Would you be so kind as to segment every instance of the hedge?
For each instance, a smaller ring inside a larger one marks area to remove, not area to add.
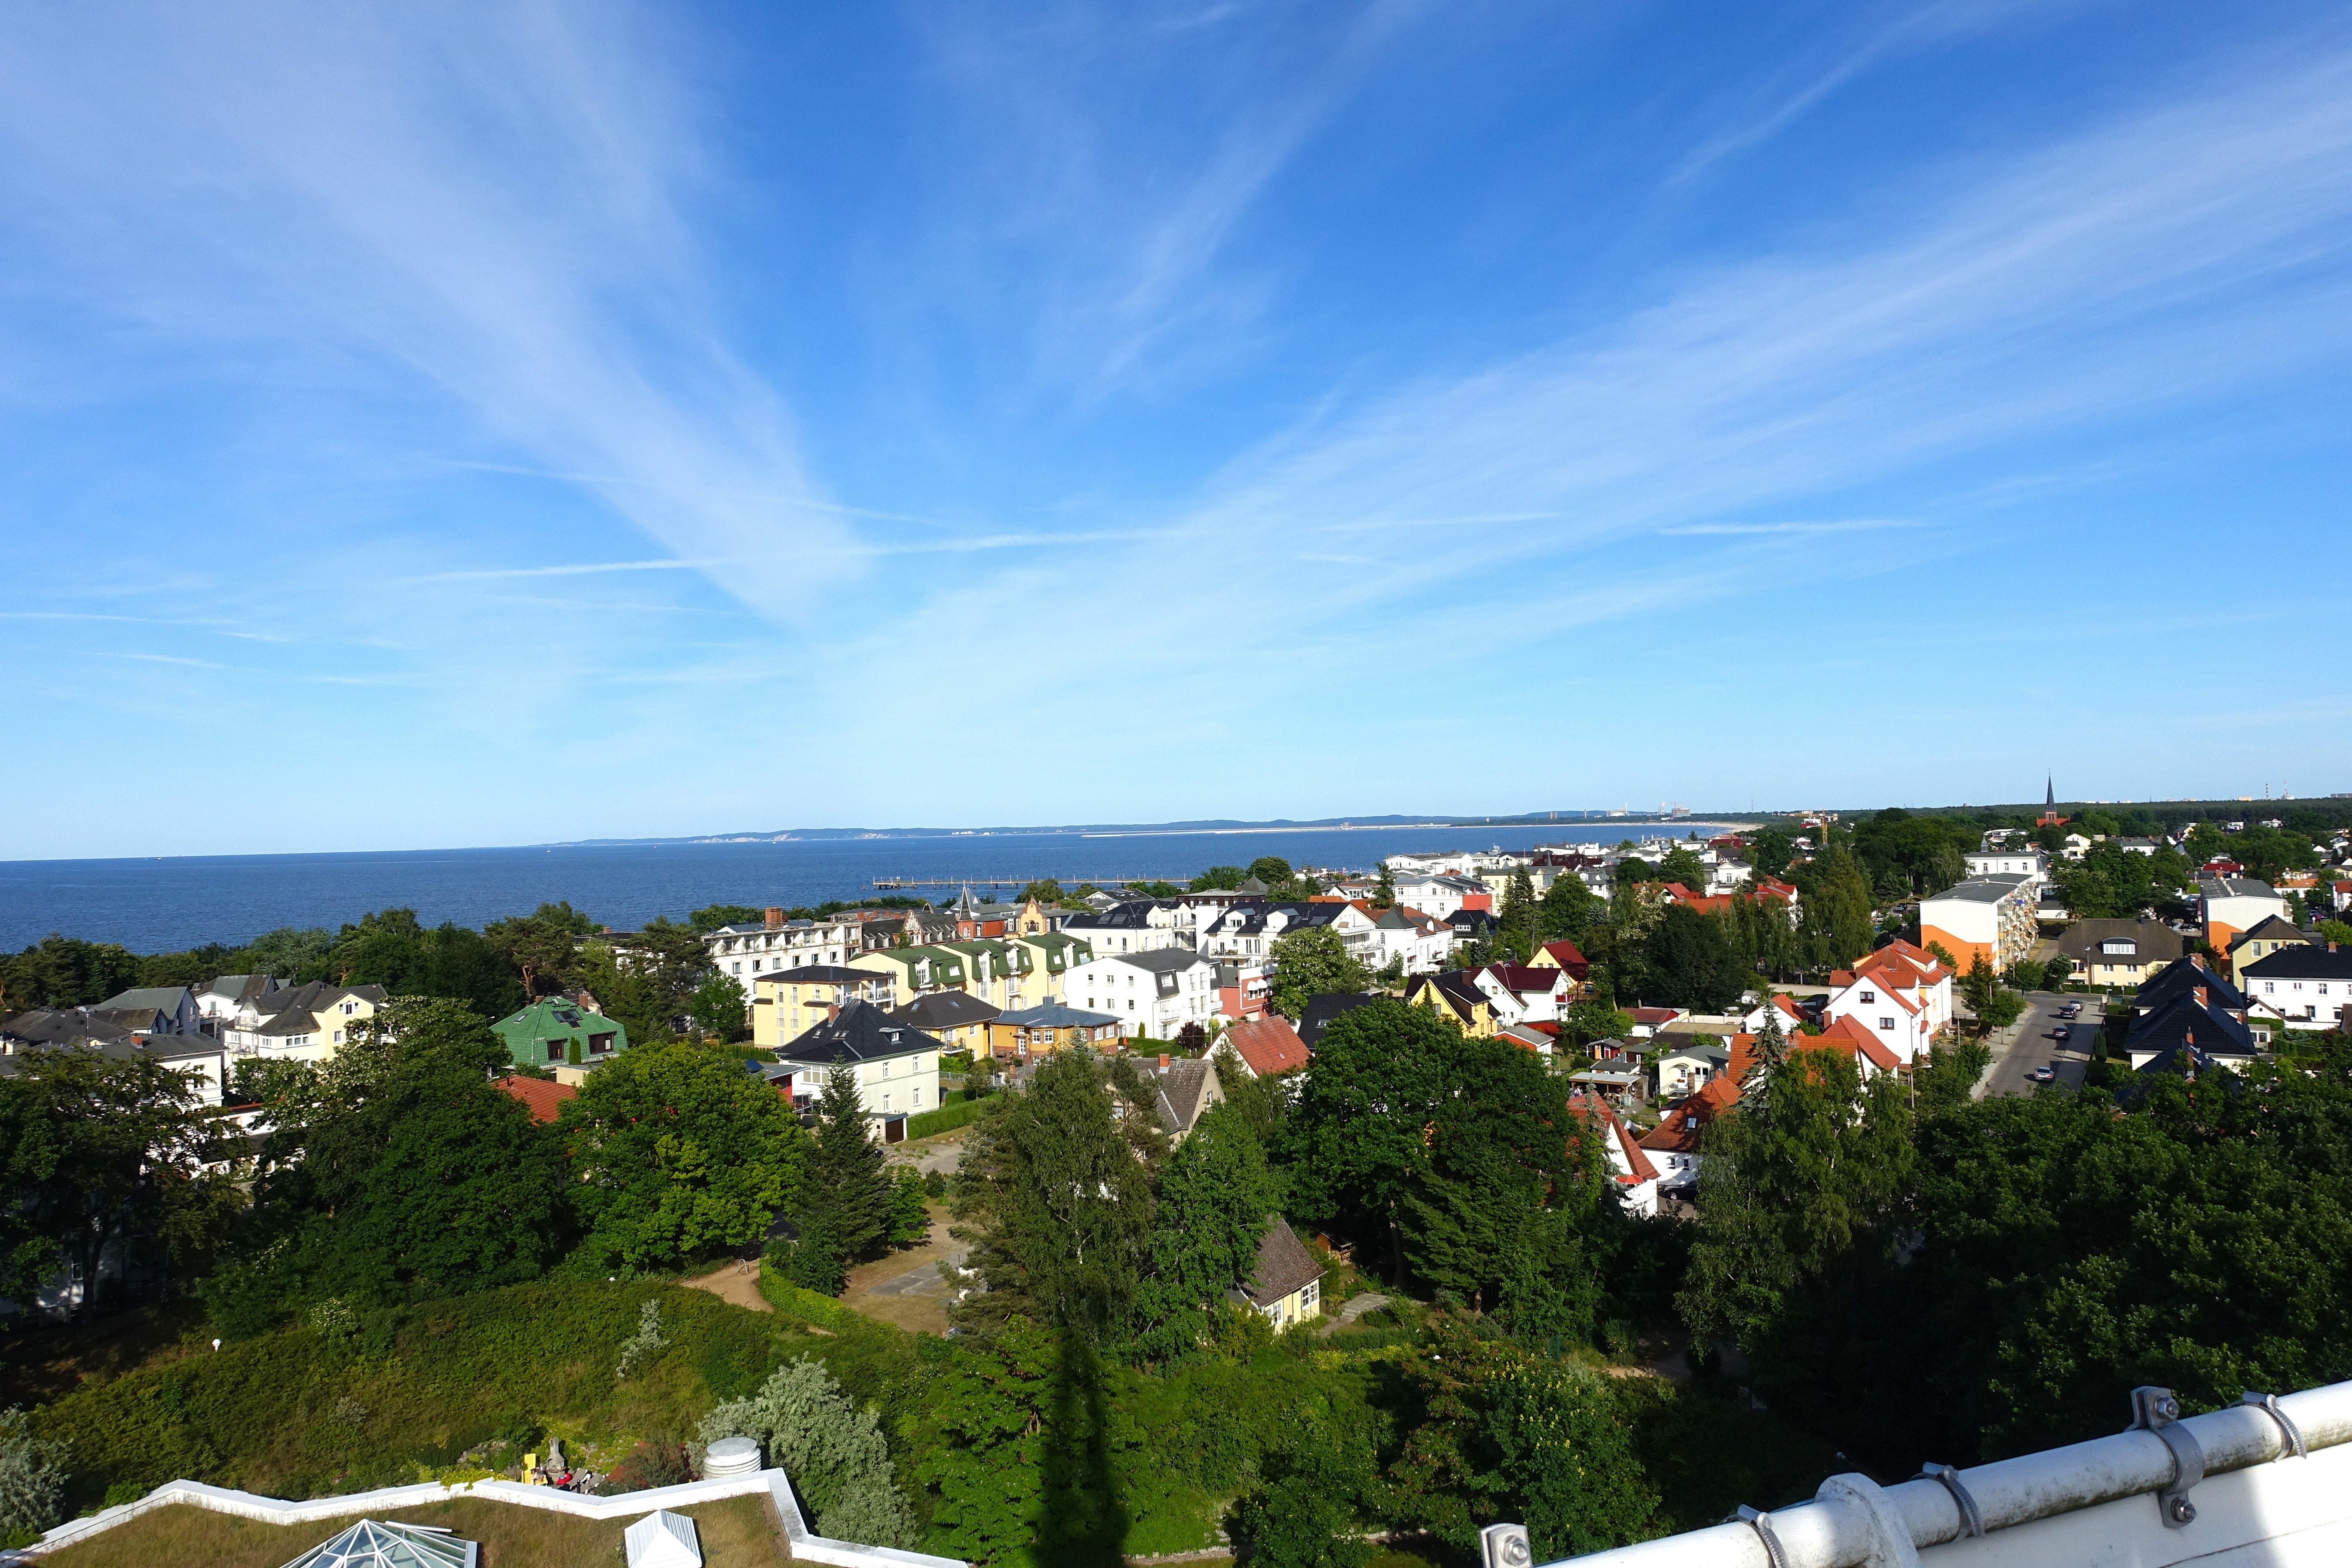
[[[978,1118],[988,1104],[988,1100],[968,1099],[936,1110],[909,1115],[906,1127],[906,1136],[910,1139],[927,1137],[966,1126]]]

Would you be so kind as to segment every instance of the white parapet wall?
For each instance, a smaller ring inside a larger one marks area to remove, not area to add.
[[[60,1525],[18,1553],[0,1555],[30,1561],[63,1549],[158,1508],[184,1504],[281,1526],[392,1511],[467,1497],[599,1521],[634,1520],[659,1509],[676,1509],[765,1492],[777,1510],[793,1558],[851,1568],[969,1568],[960,1560],[824,1538],[808,1531],[783,1469],[769,1468],[737,1476],[601,1497],[503,1480],[448,1484],[426,1483],[297,1501],[268,1498],[184,1479],[161,1484],[142,1500]]]
[[[2150,1430],[2134,1431],[1952,1472],[1949,1481],[1923,1478],[1881,1489],[1861,1475],[1833,1477],[1811,1500],[1768,1514],[1570,1560],[1578,1568],[2149,1568],[2193,1563],[2217,1568],[2335,1568],[2352,1563],[2352,1382],[2281,1396],[2275,1411],[2246,1404],[2181,1420],[2171,1429],[2194,1440],[2179,1450]],[[2169,1510],[2158,1499],[2185,1478],[2190,1454],[2198,1476]],[[2294,1454],[2290,1426],[2305,1452]]]

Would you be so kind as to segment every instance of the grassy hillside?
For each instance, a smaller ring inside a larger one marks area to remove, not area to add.
[[[179,1476],[297,1500],[414,1480],[493,1440],[542,1428],[564,1438],[569,1455],[603,1468],[641,1438],[690,1436],[695,1421],[717,1401],[751,1391],[780,1361],[825,1344],[788,1319],[752,1313],[701,1291],[646,1283],[543,1282],[478,1296],[359,1314],[341,1331],[301,1326],[211,1349],[174,1345],[133,1370],[74,1389],[37,1412],[39,1431],[72,1444],[77,1505],[88,1506],[113,1488],[144,1488]],[[667,1346],[625,1382],[614,1376],[618,1347],[635,1332],[642,1301],[659,1299]]]

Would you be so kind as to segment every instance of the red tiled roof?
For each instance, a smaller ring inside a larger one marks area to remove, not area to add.
[[[1508,990],[1517,993],[1549,994],[1558,989],[1566,973],[1564,970],[1549,967],[1532,967],[1498,963],[1488,965],[1486,970]]]
[[[1658,1180],[1660,1173],[1647,1157],[1641,1143],[1632,1137],[1607,1101],[1599,1097],[1580,1092],[1570,1097],[1569,1104],[1571,1110],[1601,1123],[1606,1139],[1613,1133],[1614,1146],[1622,1152],[1630,1173],[1616,1178],[1619,1182],[1632,1184]]]
[[[1900,1061],[1866,1026],[1847,1016],[1837,1020],[1824,1029],[1821,1037],[1810,1038],[1804,1043],[1840,1049],[1849,1055],[1865,1058],[1881,1071],[1892,1071],[1900,1067]]]
[[[1590,966],[1590,961],[1572,942],[1563,939],[1543,944],[1541,951],[1554,960],[1561,968],[1580,978]]]
[[[558,1120],[562,1103],[577,1097],[577,1089],[556,1081],[510,1075],[498,1079],[499,1086],[523,1105],[538,1123],[550,1123]]]
[[[1738,1087],[1728,1076],[1712,1079],[1696,1092],[1674,1104],[1666,1112],[1657,1127],[1638,1140],[1643,1149],[1664,1152],[1695,1153],[1706,1126],[1738,1100]]]
[[[1638,1023],[1656,1025],[1671,1022],[1683,1015],[1680,1010],[1668,1007],[1637,1006],[1630,1010],[1630,1016]]]
[[[1289,1023],[1276,1016],[1258,1020],[1235,1023],[1227,1029],[1224,1037],[1254,1074],[1260,1078],[1273,1078],[1306,1066],[1310,1053]]]

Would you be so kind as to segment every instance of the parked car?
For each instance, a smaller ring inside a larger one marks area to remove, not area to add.
[[[2054,1066],[2048,1064],[2033,1068],[2029,1077],[2036,1084],[2045,1084],[2054,1082],[2056,1072]]]
[[[2069,1037],[2071,1030],[2068,1024],[2059,1023],[2046,1032],[2046,1037],[2062,1042]]]
[[[2082,1011],[2082,1004],[2078,1002],[2067,1002],[2058,1011],[2058,1016],[2064,1019],[2072,1019],[2079,1017]]]

